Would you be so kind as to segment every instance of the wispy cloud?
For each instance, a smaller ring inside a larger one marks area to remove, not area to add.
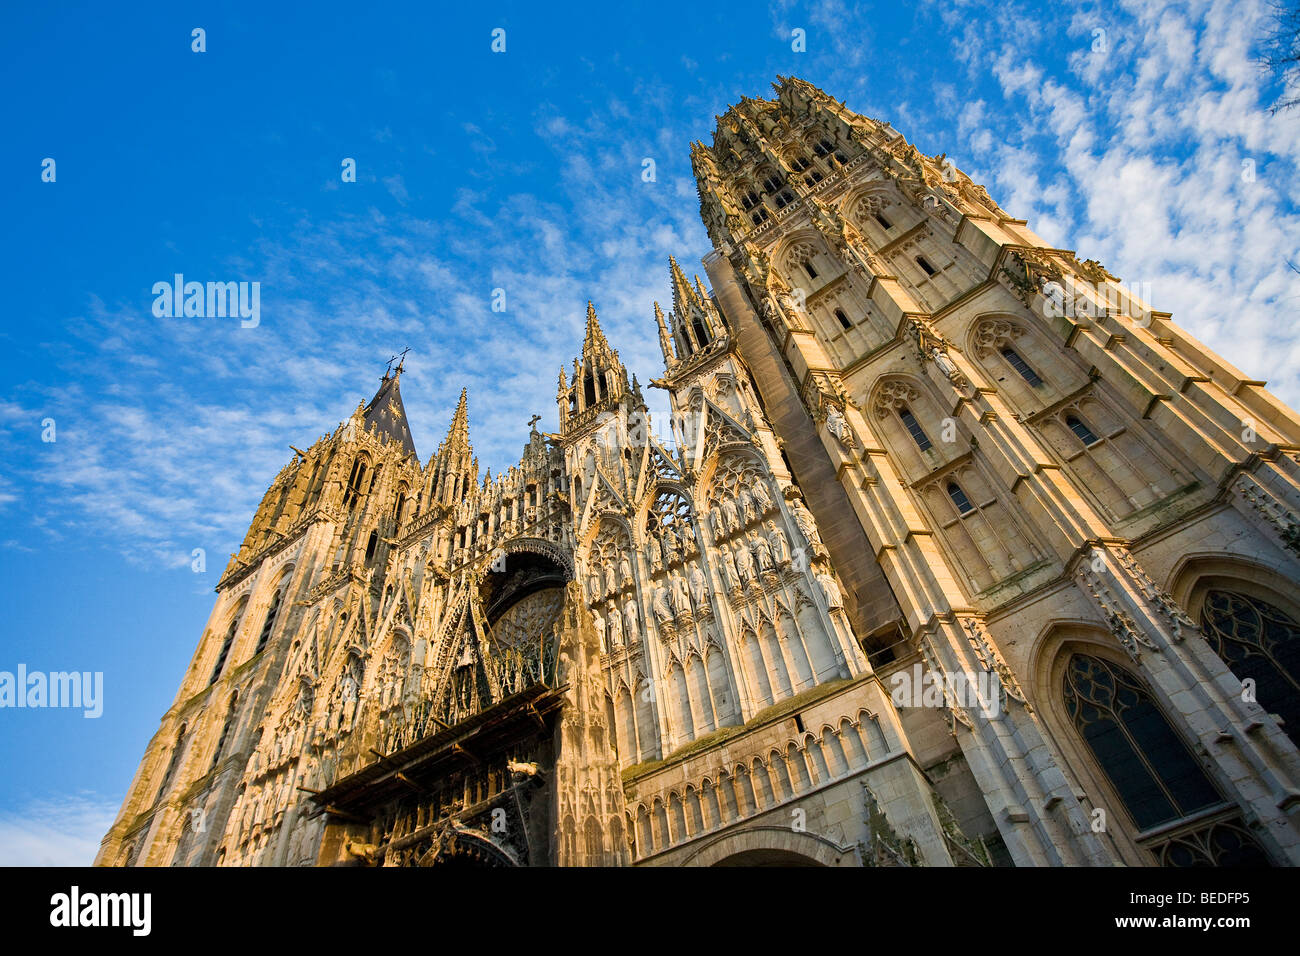
[[[114,820],[118,807],[93,794],[78,793],[65,796],[31,801],[16,810],[0,811],[0,866],[90,866],[99,848],[100,842]]]

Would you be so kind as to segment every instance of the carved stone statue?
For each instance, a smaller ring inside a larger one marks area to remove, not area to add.
[[[593,612],[592,616],[594,629],[596,630],[599,640],[599,645],[602,652],[606,652],[608,648],[606,641],[606,625],[600,614]]]
[[[628,642],[634,641],[639,632],[639,616],[636,604],[634,599],[630,599],[625,606],[624,610],[625,630],[625,637]]]
[[[958,369],[946,352],[942,350],[936,345],[931,347],[930,354],[936,365],[946,377],[951,378],[959,373]]]
[[[830,405],[827,410],[826,421],[827,430],[839,440],[846,447],[853,447],[853,437],[849,425],[842,412],[835,405]]]
[[[721,538],[725,533],[725,526],[720,506],[715,506],[709,513],[709,520],[711,529],[715,540]]]
[[[746,584],[754,578],[755,572],[753,558],[748,548],[743,545],[737,547],[735,557],[739,580],[742,585]]]
[[[609,644],[610,648],[619,647],[624,643],[623,634],[622,617],[616,605],[611,604],[608,615],[608,628]]]
[[[689,573],[689,582],[692,599],[697,609],[704,607],[706,592],[706,579],[698,564],[692,564]]]
[[[594,603],[599,599],[601,587],[601,578],[600,571],[598,566],[593,565],[590,573],[588,577],[588,599],[589,603]]]
[[[606,595],[615,593],[617,590],[617,585],[615,569],[612,564],[605,568],[605,591]]]
[[[752,496],[747,489],[741,488],[738,495],[738,512],[741,517],[742,522],[746,524],[753,520],[755,516]]]
[[[631,584],[633,580],[633,573],[629,558],[625,555],[620,558],[619,566],[620,586],[627,586]]]
[[[772,508],[772,501],[764,480],[760,477],[755,483],[753,489],[753,499],[760,515],[765,514]]]
[[[791,512],[801,533],[813,548],[818,551],[824,550],[824,545],[821,539],[814,520],[811,514],[799,499],[795,498],[790,501]]]
[[[829,610],[841,609],[843,605],[842,592],[832,576],[825,570],[819,570],[816,575],[816,579],[825,597]]]
[[[664,531],[663,540],[663,552],[666,563],[671,565],[677,561],[679,556],[680,544],[676,534],[671,527],[666,527]]]
[[[737,513],[735,503],[729,498],[724,498],[721,505],[727,533],[734,531],[738,525]]]
[[[755,536],[752,544],[757,562],[758,567],[760,571],[767,571],[773,569],[773,564],[771,548],[769,543],[765,536],[759,534]]]
[[[652,603],[652,610],[657,620],[662,623],[672,619],[673,613],[669,597],[669,592],[661,581],[655,587]]]
[[[650,556],[651,565],[653,570],[660,570],[662,567],[662,548],[655,534],[651,531],[647,536],[647,549]]]
[[[672,577],[673,591],[673,604],[678,614],[691,612],[691,604],[687,586],[684,577],[678,573],[674,573]]]
[[[775,520],[767,522],[767,537],[772,549],[774,561],[780,565],[786,565],[790,559],[790,550],[788,540],[784,532],[779,526]]]
[[[726,586],[730,589],[739,586],[741,582],[738,573],[733,554],[725,545],[720,547],[720,555]]]

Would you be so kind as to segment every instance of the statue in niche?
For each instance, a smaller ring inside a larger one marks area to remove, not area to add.
[[[942,350],[936,345],[931,347],[930,354],[936,365],[945,376],[950,379],[960,374],[958,369],[946,352]]]
[[[593,625],[597,633],[599,640],[599,646],[602,652],[607,652],[608,648],[606,641],[606,624],[599,613],[592,612]]]
[[[673,614],[668,591],[661,580],[655,587],[652,603],[652,610],[657,620],[662,623],[671,620]]]
[[[719,539],[724,536],[726,529],[720,505],[716,505],[709,513],[709,520],[711,529],[715,540]]]
[[[748,490],[741,486],[738,495],[738,511],[743,525],[752,521],[754,517],[753,500]]]
[[[841,444],[849,448],[853,448],[853,436],[849,425],[843,414],[837,406],[831,405],[827,409],[826,420],[827,429]]]
[[[624,608],[625,630],[626,639],[629,643],[634,641],[639,631],[639,616],[634,597],[628,601]]]
[[[698,564],[692,564],[689,574],[689,580],[691,595],[697,608],[702,608],[704,605],[707,585],[705,577]]]
[[[600,570],[598,565],[592,564],[588,579],[588,597],[589,603],[594,603],[600,598],[601,580]]]
[[[761,534],[756,534],[752,542],[752,545],[757,562],[758,567],[760,571],[768,571],[773,569],[773,565],[771,547],[766,537]]]
[[[730,497],[722,499],[721,506],[727,533],[730,533],[737,529],[738,523],[736,506]]]
[[[647,534],[647,549],[650,556],[651,565],[653,570],[657,571],[662,568],[662,548],[655,533],[652,531]]]
[[[697,545],[695,532],[692,524],[688,523],[682,525],[680,533],[682,545],[684,553],[688,555],[697,553],[698,549]]]
[[[820,569],[816,574],[816,579],[825,597],[829,610],[841,609],[843,605],[842,592],[832,576],[827,569]]]
[[[622,617],[616,605],[611,604],[608,614],[608,624],[607,624],[610,648],[622,646],[624,642],[623,635]]]
[[[614,594],[617,590],[617,584],[614,565],[611,564],[605,568],[605,595]]]
[[[767,525],[767,537],[772,550],[774,560],[777,564],[784,565],[790,561],[790,550],[788,540],[784,532],[775,520],[768,520]]]
[[[759,477],[755,481],[752,493],[755,504],[760,515],[765,514],[772,508],[772,501],[763,478]]]
[[[664,528],[663,539],[663,549],[665,562],[670,565],[676,562],[679,558],[680,543],[678,538],[670,525]]]
[[[723,545],[720,548],[721,565],[724,573],[724,583],[729,590],[736,587],[741,583],[739,577],[733,554],[727,546]]]
[[[790,501],[791,511],[799,530],[815,551],[822,553],[825,549],[814,520],[811,514],[800,499],[795,498]]]
[[[742,586],[750,582],[755,577],[755,571],[753,559],[749,549],[743,543],[737,546],[735,558],[739,581]]]
[[[619,565],[620,586],[624,587],[630,585],[633,580],[633,573],[630,561],[627,555],[625,554],[620,558]]]
[[[685,578],[679,573],[674,573],[672,577],[673,591],[673,604],[679,614],[691,612],[691,605]]]

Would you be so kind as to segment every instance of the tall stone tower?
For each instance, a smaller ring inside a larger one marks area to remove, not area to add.
[[[409,437],[396,368],[371,400],[277,475],[221,582],[207,629],[96,862],[107,865],[1053,865],[1298,863],[1300,778],[1300,418],[1089,261],[1049,247],[941,156],[925,157],[886,124],[857,115],[804,81],[781,78],[773,100],[744,99],[719,119],[712,145],[691,147],[704,221],[715,250],[704,260],[712,291],[669,259],[666,305],[654,308],[670,421],[656,423],[589,303],[580,355],[558,375],[558,431],[530,431],[518,465],[480,479],[464,392],[442,445],[422,466]]]

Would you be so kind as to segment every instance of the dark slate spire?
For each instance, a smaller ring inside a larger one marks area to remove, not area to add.
[[[399,442],[409,455],[416,455],[416,451],[407,421],[405,409],[401,398],[399,382],[402,369],[400,365],[391,375],[386,372],[382,379],[379,390],[364,411],[363,426],[366,431],[374,430],[378,435],[386,435]]]

